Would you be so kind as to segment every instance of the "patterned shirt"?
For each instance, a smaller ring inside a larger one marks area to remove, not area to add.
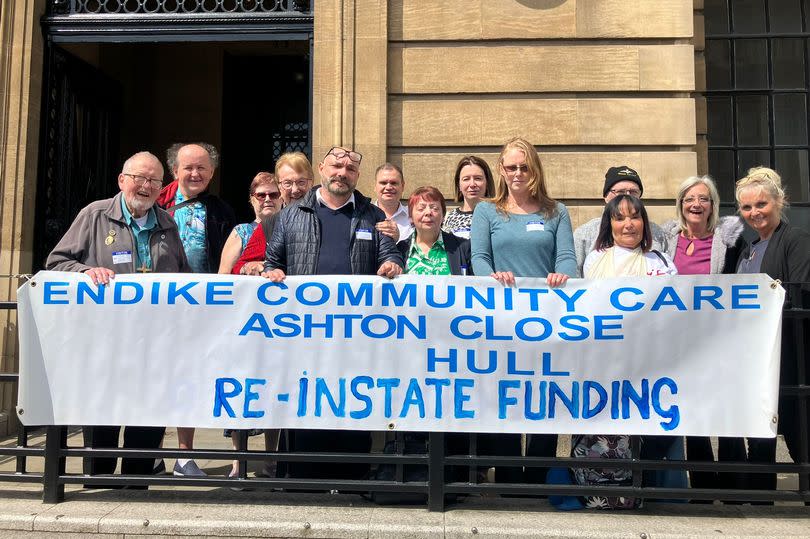
[[[154,209],[150,208],[146,215],[146,219],[142,227],[140,226],[127,207],[123,195],[121,201],[122,209],[126,223],[130,228],[135,239],[136,249],[135,257],[133,257],[133,267],[137,270],[140,268],[146,268],[151,270],[152,264],[149,241],[150,235],[150,231],[156,226],[157,222]]]
[[[447,213],[442,227],[444,231],[466,239],[470,239],[470,235],[473,212],[471,211],[467,212],[463,211],[459,208],[454,208]]]
[[[259,224],[255,221],[252,222],[239,224],[234,227],[234,231],[241,240],[241,251],[244,251],[251,236],[256,229]]]
[[[206,233],[206,206],[199,202],[195,202],[177,209],[174,213],[174,219],[178,227],[179,234],[189,263],[195,273],[210,273],[209,263],[207,254]],[[186,200],[178,188],[175,198],[175,204],[179,204]]]
[[[450,275],[451,272],[448,258],[441,233],[427,254],[424,254],[421,248],[417,246],[416,237],[415,231],[411,238],[411,246],[406,263],[406,274],[431,275]]]

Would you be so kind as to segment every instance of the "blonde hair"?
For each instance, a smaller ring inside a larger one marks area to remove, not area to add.
[[[516,137],[505,143],[498,160],[498,178],[495,187],[495,195],[491,200],[494,204],[498,212],[504,215],[508,215],[507,209],[509,192],[503,167],[503,160],[506,153],[513,150],[519,150],[525,155],[528,172],[530,176],[528,184],[532,196],[536,198],[540,205],[540,210],[548,219],[556,213],[556,201],[548,195],[543,168],[538,153],[532,144],[520,137]]]
[[[314,180],[314,174],[312,166],[306,155],[301,152],[288,152],[281,155],[278,159],[275,166],[275,176],[278,177],[280,168],[285,165],[290,166],[295,172],[307,176],[307,179]]]
[[[782,183],[781,176],[775,171],[767,167],[754,167],[749,170],[747,175],[736,182],[735,197],[739,208],[740,202],[741,192],[748,189],[760,189],[764,191],[773,199],[781,217],[782,210],[788,204],[787,199]]]
[[[687,231],[687,225],[683,213],[682,205],[687,192],[697,185],[704,185],[708,188],[711,205],[711,213],[707,222],[707,227],[709,232],[714,232],[719,220],[719,194],[716,185],[711,176],[706,175],[704,176],[692,176],[683,181],[679,187],[676,199],[676,218],[682,232]]]

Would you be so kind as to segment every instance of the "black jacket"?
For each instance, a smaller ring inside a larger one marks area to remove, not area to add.
[[[782,220],[772,235],[763,256],[761,272],[785,283],[804,283],[800,285],[785,285],[787,293],[785,304],[786,310],[802,304],[805,309],[810,308],[810,233],[802,229],[793,227]],[[780,370],[780,385],[791,385],[810,382],[810,318],[798,319],[784,317],[782,327],[782,340]],[[779,398],[779,432],[785,434],[792,457],[796,459],[797,455],[793,453],[800,430],[810,425],[800,425],[793,399]],[[804,364],[807,380],[801,381],[798,375],[798,347],[801,339],[805,351]],[[750,256],[750,244],[740,255],[741,260]]]
[[[219,267],[222,250],[229,235],[237,223],[233,209],[222,199],[205,191],[193,199],[203,204],[206,209],[206,244],[209,269],[212,273],[216,273]],[[174,200],[177,189],[177,180],[175,180],[162,190],[161,195],[157,201],[158,206],[164,209],[174,216],[175,207]]]
[[[773,233],[763,256],[761,267],[761,272],[766,274],[785,283],[805,283],[801,288],[801,293],[805,300],[804,307],[810,306],[807,302],[810,289],[810,233],[802,229],[791,226],[783,220]],[[786,307],[798,303],[798,298],[794,296],[799,292],[788,287],[788,295],[786,299]],[[742,260],[750,257],[751,245],[748,245],[741,253],[739,259]]]
[[[316,212],[316,192],[321,186],[316,186],[297,203],[287,206],[274,218],[265,256],[265,271],[272,269],[281,269],[288,275],[311,275],[316,273],[321,241],[321,225]],[[354,191],[355,201],[351,222],[350,260],[353,275],[375,275],[382,263],[390,261],[404,267],[402,258],[396,246],[391,238],[377,231],[375,224],[385,220],[384,212],[372,204],[370,199],[364,196],[358,191]],[[358,228],[372,230],[372,240],[358,240],[355,233]]]
[[[471,249],[469,240],[441,231],[452,275],[473,275],[471,259]],[[397,246],[402,256],[406,265],[411,246],[412,236],[397,243]],[[461,267],[466,265],[466,272],[462,272]]]

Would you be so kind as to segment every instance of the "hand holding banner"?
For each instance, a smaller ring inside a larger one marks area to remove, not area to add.
[[[771,437],[775,435],[783,290],[764,275],[690,276],[649,279],[570,280],[563,288],[548,289],[543,279],[518,279],[516,287],[504,287],[489,277],[404,276],[391,280],[374,277],[330,276],[290,277],[280,284],[249,276],[167,274],[119,275],[106,286],[96,286],[79,273],[41,272],[19,290],[21,359],[19,404],[25,424],[164,425],[227,428],[291,428],[549,433],[662,434]]]

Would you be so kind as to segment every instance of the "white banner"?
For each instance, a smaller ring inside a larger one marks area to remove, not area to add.
[[[563,289],[548,289],[542,279],[519,279],[516,288],[505,288],[489,277],[441,277],[403,276],[391,281],[376,277],[323,276],[293,277],[278,285],[257,277],[185,274],[118,275],[107,287],[96,287],[81,273],[41,272],[19,290],[20,381],[18,413],[25,425],[159,425],[228,428],[296,428],[539,433],[668,434],[770,437],[775,436],[783,291],[765,275],[694,276],[569,281]]]

